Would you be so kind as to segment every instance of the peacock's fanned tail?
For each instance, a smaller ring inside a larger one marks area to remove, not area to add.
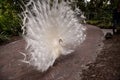
[[[85,39],[85,30],[86,28],[78,22],[78,20],[75,15],[75,12],[71,9],[70,5],[69,7],[70,2],[64,2],[64,0],[60,0],[62,1],[60,2],[57,0],[53,0],[53,2],[50,1],[52,0],[30,0],[30,1],[26,3],[22,3],[24,4],[24,11],[21,13],[23,17],[23,24],[22,28],[23,30],[23,34],[24,38],[27,43],[26,50],[27,48],[28,53],[26,54],[27,60],[25,61],[24,59],[24,62],[28,62],[31,65],[35,66],[38,70],[42,71],[46,71],[49,67],[53,65],[56,59],[61,55],[66,55],[73,52],[75,50],[76,46],[79,46]]]

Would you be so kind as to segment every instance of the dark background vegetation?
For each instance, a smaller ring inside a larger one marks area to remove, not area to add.
[[[105,28],[111,28],[112,26],[112,13],[113,9],[115,9],[117,7],[119,0],[90,0],[90,2],[89,2],[86,0],[73,0],[72,4],[71,5],[73,8],[75,4],[76,5],[82,10],[80,11],[83,11],[85,16],[86,16],[87,20],[86,18],[87,23],[98,26],[98,27]],[[21,32],[21,25],[20,27],[21,21],[19,17],[18,14],[21,12],[19,2],[17,2],[21,0],[0,0],[0,43],[6,41],[6,40],[10,40],[12,36],[18,36]],[[28,0],[23,0],[26,1]]]
[[[12,0],[0,0],[0,42],[2,42],[6,40],[9,40],[11,36],[18,36],[19,32],[21,31],[20,27],[21,21],[19,17],[18,16],[19,11],[18,8],[17,4],[14,4],[16,3]]]

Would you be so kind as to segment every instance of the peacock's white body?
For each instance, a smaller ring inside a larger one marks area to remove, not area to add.
[[[38,70],[42,71],[46,71],[50,66],[52,66],[56,59],[61,55],[66,55],[74,51],[77,45],[78,47],[85,39],[85,27],[80,24],[75,16],[75,13],[68,4],[70,2],[64,2],[64,0],[61,0],[61,2],[58,2],[58,0],[53,0],[52,4],[51,5],[51,0],[32,0],[25,4],[23,5],[25,6],[23,14],[21,15],[24,17],[23,22],[23,26],[22,26],[24,38],[25,39],[27,43],[27,47],[26,48],[28,52],[26,55],[27,55],[27,59],[23,61],[26,62],[27,62],[31,65],[35,66]]]

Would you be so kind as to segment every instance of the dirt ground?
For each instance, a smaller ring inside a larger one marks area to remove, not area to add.
[[[83,72],[82,80],[120,80],[120,35],[114,35],[112,39],[106,40],[104,40],[104,47],[100,54],[98,55],[95,62],[93,63],[91,63],[87,65],[88,67],[88,68],[83,70],[82,72]]]
[[[26,53],[25,46],[26,46],[26,42],[22,39],[18,40],[8,44],[0,46],[0,80],[81,80],[81,72],[83,68],[87,68],[84,66],[89,63],[94,61],[95,60],[98,53],[97,49],[101,48],[102,44],[103,32],[97,27],[90,25],[86,25],[87,28],[86,33],[87,34],[86,37],[85,41],[80,45],[78,46],[74,52],[68,55],[64,56],[62,56],[56,60],[53,66],[49,68],[46,72],[42,73],[40,71],[36,70],[36,68],[28,64],[22,62],[20,61],[24,59],[24,56],[19,52]]]
[[[90,49],[91,51],[91,45],[96,43],[91,43],[94,42],[95,42],[93,37],[96,35],[96,37],[98,37],[94,32],[97,30],[93,28],[87,29],[90,31],[88,31],[89,36],[83,46],[84,47],[89,48],[85,51],[86,50],[83,50],[84,54],[80,54],[82,50],[81,49],[76,52],[73,54],[62,58],[62,60],[58,60],[53,67],[49,69],[45,74],[44,72],[41,76],[41,73],[35,70],[30,68],[26,65],[17,61],[17,60],[22,58],[22,56],[17,52],[24,50],[24,47],[25,43],[21,40],[17,42],[12,43],[4,46],[1,46],[0,50],[1,54],[0,59],[0,80],[120,80],[120,42],[120,35],[114,35],[112,39],[104,40],[104,47],[102,51],[98,54],[96,59],[94,63],[90,63],[86,65],[88,67],[85,67],[82,71],[82,73],[80,69],[82,67],[79,65],[83,64],[83,62],[81,58],[84,57],[86,61],[89,58],[87,57],[92,58],[92,56],[88,55],[88,53],[92,53],[93,55],[93,52],[87,50]],[[102,32],[98,30],[97,32],[101,33]],[[6,56],[7,53],[7,58]],[[92,42],[90,42],[91,40]],[[96,47],[95,45],[94,47]],[[7,51],[6,49],[7,47]]]
[[[0,42],[0,46],[8,44],[8,43],[16,41],[21,39],[23,37],[19,36],[13,36],[11,37],[10,38],[10,39],[6,41],[2,42]]]

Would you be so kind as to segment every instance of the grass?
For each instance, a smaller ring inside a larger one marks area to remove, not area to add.
[[[107,29],[111,29],[112,27],[112,23],[109,21],[96,20],[87,20],[86,22],[89,24],[97,26],[101,28]]]

